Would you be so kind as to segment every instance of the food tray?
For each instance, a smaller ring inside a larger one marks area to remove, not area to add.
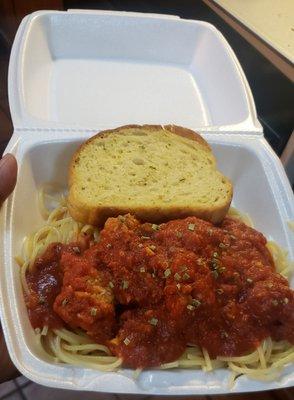
[[[9,99],[14,128],[14,132],[6,151],[16,155],[19,166],[18,183],[13,194],[5,204],[0,213],[0,229],[3,239],[0,244],[1,277],[0,282],[1,318],[10,355],[17,368],[28,378],[41,384],[61,388],[105,392],[172,395],[228,393],[229,372],[222,369],[208,374],[198,370],[145,370],[137,379],[133,379],[133,371],[126,369],[109,373],[61,364],[52,364],[39,352],[27,314],[22,293],[18,267],[12,258],[19,253],[23,237],[41,226],[43,222],[38,208],[37,191],[40,185],[46,182],[56,182],[66,189],[68,161],[79,144],[97,131],[129,123],[177,124],[199,131],[212,146],[220,170],[232,180],[234,187],[233,205],[251,216],[257,229],[289,251],[290,259],[294,258],[294,238],[287,222],[294,219],[294,203],[293,194],[281,163],[264,138],[261,127],[257,119],[252,95],[244,74],[233,52],[223,37],[212,25],[198,21],[190,21],[171,16],[73,10],[69,12],[40,11],[27,16],[20,25],[12,50],[9,71]],[[282,388],[294,385],[294,367],[289,365],[284,371],[279,381],[261,382],[240,377],[230,392],[240,392]]]

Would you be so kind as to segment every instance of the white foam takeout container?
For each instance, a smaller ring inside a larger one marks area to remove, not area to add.
[[[61,388],[107,392],[149,394],[208,394],[228,392],[229,373],[223,369],[208,374],[198,370],[144,371],[137,380],[133,379],[133,372],[125,369],[108,373],[67,365],[50,363],[43,354],[39,354],[24,302],[18,268],[13,257],[19,253],[23,237],[41,226],[43,222],[37,204],[37,188],[45,182],[57,182],[66,188],[68,163],[78,144],[97,131],[130,123],[178,124],[201,132],[211,145],[216,156],[220,170],[231,179],[234,185],[233,205],[250,214],[259,230],[288,250],[293,260],[293,236],[287,224],[294,216],[293,194],[280,161],[265,140],[257,117],[251,92],[243,72],[232,50],[222,35],[211,25],[204,22],[185,20],[176,17],[159,15],[72,10],[67,12],[43,11],[31,14],[22,21],[16,36],[11,55],[9,70],[9,99],[14,128],[13,136],[5,152],[15,153],[19,166],[18,182],[14,193],[2,208],[0,218],[1,239],[0,248],[1,272],[1,318],[10,355],[17,368],[27,377],[41,384]],[[240,377],[231,392],[253,391],[286,387],[294,384],[294,367],[288,366],[278,382],[259,382]]]

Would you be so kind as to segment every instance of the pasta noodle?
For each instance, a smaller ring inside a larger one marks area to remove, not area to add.
[[[266,380],[272,380],[277,378],[285,365],[294,361],[294,346],[286,342],[274,342],[268,337],[256,350],[249,354],[239,357],[217,357],[217,359],[211,359],[207,351],[196,346],[189,346],[181,357],[176,361],[160,365],[160,369],[185,368],[201,369],[206,372],[219,368],[227,367],[232,372],[228,383],[231,387],[239,375],[246,375],[251,379]],[[50,211],[46,205],[50,202],[56,205],[56,197],[46,194],[43,188],[39,193],[39,203],[41,212],[46,220],[45,225],[35,233],[25,238],[23,243],[21,255],[15,258],[20,267],[21,282],[24,292],[28,293],[29,289],[26,280],[26,272],[31,269],[37,257],[42,254],[49,244],[55,242],[69,243],[76,240],[81,233],[85,232],[92,235],[95,242],[100,237],[98,228],[88,225],[84,225],[72,219],[69,214],[64,195],[59,200],[59,205]],[[41,330],[35,329],[37,342],[42,351],[46,352],[52,362],[61,362],[106,371],[113,371],[121,366],[122,360],[112,354],[106,346],[95,343],[81,330],[71,331],[65,328],[52,330],[45,326]],[[288,278],[293,266],[287,259],[287,252],[282,249],[274,242],[268,242],[267,246],[273,257],[277,272]],[[232,207],[227,215],[241,220],[252,228],[252,221],[248,215],[242,214]],[[138,376],[141,370],[139,369],[134,372],[134,376]]]

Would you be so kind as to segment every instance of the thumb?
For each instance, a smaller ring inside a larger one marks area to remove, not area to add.
[[[0,206],[10,194],[13,190],[15,186],[16,182],[17,172],[17,163],[15,157],[11,154],[6,154],[0,161]]]

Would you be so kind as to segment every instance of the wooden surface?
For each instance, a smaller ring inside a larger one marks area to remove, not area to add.
[[[235,17],[228,12],[214,1],[212,0],[202,0],[207,5],[216,13],[227,23],[237,31],[241,35],[253,46],[262,54],[286,76],[291,80],[294,81],[294,68],[293,64],[290,60],[286,58],[275,49],[267,43],[260,37],[255,33],[253,32]],[[290,32],[294,35],[293,31]],[[293,18],[294,21],[294,15]]]
[[[217,4],[233,16],[245,26],[291,62],[294,62],[294,28],[293,24],[294,20],[294,1],[292,0],[234,0],[212,0]]]

